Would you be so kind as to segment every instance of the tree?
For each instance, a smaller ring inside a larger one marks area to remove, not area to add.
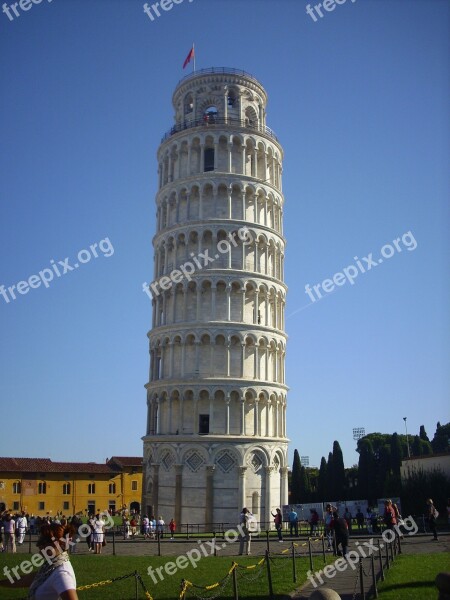
[[[358,491],[361,498],[366,498],[369,502],[369,504],[373,504],[377,496],[375,492],[375,485],[374,471],[375,461],[373,447],[371,440],[366,435],[365,438],[361,438],[358,442],[359,461],[358,464]]]
[[[291,483],[291,503],[296,504],[300,503],[301,491],[301,462],[298,450],[295,448],[294,453],[292,472]]]
[[[380,466],[380,484],[384,478],[383,486],[384,494],[390,496],[399,496],[401,492],[401,465],[403,457],[403,451],[401,441],[396,431],[391,437],[389,446],[384,447],[387,452],[388,450],[388,456],[385,456],[383,462]]]
[[[444,453],[450,451],[449,441],[450,435],[450,422],[442,426],[438,421],[435,434],[433,439],[431,443],[434,453]]]
[[[310,487],[308,475],[306,470],[304,466],[301,466],[301,472],[300,476],[301,480],[301,502],[304,503],[309,501],[310,499]]]
[[[328,488],[327,465],[326,458],[322,456],[320,464],[318,480],[318,500],[323,502],[328,499]]]
[[[345,499],[346,493],[345,495],[346,486],[345,471],[342,451],[338,441],[334,441],[333,446],[332,462],[333,466],[332,479],[332,493],[335,500]]]
[[[421,425],[420,427],[420,431],[419,435],[420,439],[425,441],[428,442],[430,441],[426,433],[424,425]]]
[[[421,442],[422,441],[418,435],[415,435],[411,447],[411,452],[412,456],[417,457],[421,456],[422,454],[422,449],[420,441]]]
[[[327,472],[328,484],[327,495],[332,496],[334,492],[333,487],[333,475],[334,471],[333,464],[333,457],[332,452],[329,452],[328,456],[327,465]],[[334,500],[336,499],[330,497],[328,500]]]

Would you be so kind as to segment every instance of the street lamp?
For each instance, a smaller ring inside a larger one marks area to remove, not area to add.
[[[406,438],[407,446],[408,458],[410,458],[410,451],[409,442],[407,426],[407,417],[403,417],[403,419],[405,423]]]

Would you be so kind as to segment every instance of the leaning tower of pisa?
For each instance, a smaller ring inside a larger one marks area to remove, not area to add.
[[[282,149],[273,131],[266,126],[267,93],[257,79],[248,73],[230,68],[211,68],[194,72],[180,81],[173,94],[174,124],[163,138],[158,150],[157,230],[154,239],[154,276],[152,285],[153,326],[149,333],[150,367],[147,394],[148,413],[144,449],[143,512],[160,514],[167,520],[174,517],[177,523],[235,524],[242,506],[247,506],[261,522],[270,520],[270,510],[287,503],[287,461],[285,360],[286,338],[284,327],[286,289],[283,273],[285,240],[283,236]]]

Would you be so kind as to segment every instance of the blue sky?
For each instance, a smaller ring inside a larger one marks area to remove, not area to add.
[[[152,237],[155,231],[156,153],[162,134],[173,125],[172,92],[184,72],[181,65],[195,40],[198,69],[213,66],[243,68],[261,80],[269,95],[267,124],[275,131],[285,150],[283,189],[285,197],[286,281],[289,287],[286,326],[289,337],[287,367],[290,457],[295,447],[316,466],[339,439],[347,467],[357,460],[351,428],[404,433],[404,415],[412,434],[423,424],[431,438],[437,421],[449,421],[449,131],[449,3],[444,0],[350,0],[315,21],[305,13],[305,0],[185,0],[151,22],[139,0],[46,0],[11,20],[0,12],[1,142],[0,285],[11,286],[68,257],[71,265],[79,251],[108,238],[115,252],[97,258],[9,302],[0,296],[0,394],[3,411],[0,455],[50,457],[54,460],[103,461],[111,455],[141,455],[146,416],[146,384],[149,364],[146,334],[151,325],[151,304],[141,285],[152,280]],[[379,260],[381,248],[410,231],[418,247],[394,252],[393,256],[312,303],[304,287],[316,285],[372,253]]]

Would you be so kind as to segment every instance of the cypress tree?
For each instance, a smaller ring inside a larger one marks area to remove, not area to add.
[[[292,472],[291,485],[291,501],[294,505],[300,503],[301,494],[302,490],[301,483],[301,462],[298,450],[295,448],[294,453]]]
[[[326,459],[322,456],[320,464],[318,480],[318,500],[322,502],[326,501],[328,498],[328,487],[327,466]]]
[[[329,452],[328,456],[327,465],[327,472],[328,486],[327,493],[329,497],[328,500],[336,500],[333,496],[334,496],[334,492],[333,483],[334,482],[333,477],[334,470],[333,465],[333,457],[332,452]]]
[[[420,431],[419,435],[420,439],[425,441],[428,442],[430,441],[426,433],[424,425],[421,425],[420,427]]]
[[[334,500],[341,500],[345,499],[345,493],[346,489],[345,482],[345,470],[344,466],[343,455],[340,445],[338,441],[334,441],[333,446],[333,472],[332,476],[333,486],[333,493],[335,497]]]

